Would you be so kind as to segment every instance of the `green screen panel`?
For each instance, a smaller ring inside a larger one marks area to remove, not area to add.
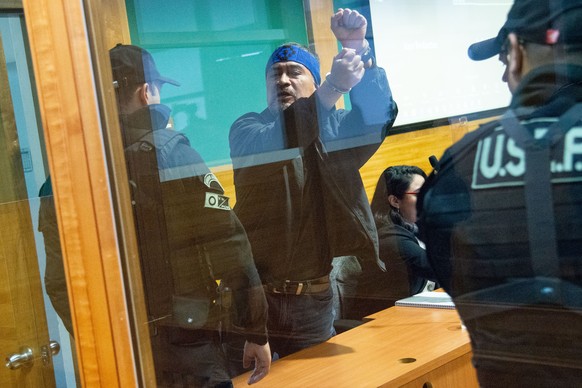
[[[183,132],[210,166],[230,164],[228,138],[231,124],[240,116],[250,111],[259,112],[266,108],[265,65],[271,52],[280,44],[289,41],[308,44],[306,25],[302,0],[269,1],[265,0],[208,1],[204,0],[174,0],[170,2],[161,2],[157,0],[130,0],[126,1],[132,43],[148,49],[155,58],[159,70],[163,75],[179,81],[182,86],[165,85],[162,91],[162,101],[173,109],[174,128]]]

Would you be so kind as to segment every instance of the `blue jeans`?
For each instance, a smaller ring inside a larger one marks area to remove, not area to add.
[[[280,358],[303,349],[325,341],[335,335],[335,330],[333,325],[334,317],[332,288],[330,288],[322,293],[299,295],[266,293],[269,309],[267,329],[268,327],[270,346],[273,354],[277,353]]]
[[[327,291],[315,294],[301,295],[266,293],[269,310],[267,326],[268,330],[270,347],[273,355],[273,360],[283,357],[303,349],[325,341],[335,335],[335,330],[333,324],[334,319],[333,298],[331,286]],[[228,359],[230,375],[234,377],[247,371],[242,367],[243,348],[245,340],[243,334],[229,333],[223,346]]]

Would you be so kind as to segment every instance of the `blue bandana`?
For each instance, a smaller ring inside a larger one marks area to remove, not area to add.
[[[303,48],[297,45],[285,45],[279,47],[272,53],[266,66],[266,73],[270,69],[273,64],[280,62],[293,61],[301,64],[307,68],[311,73],[317,85],[320,85],[321,81],[320,70],[320,66],[316,57]]]

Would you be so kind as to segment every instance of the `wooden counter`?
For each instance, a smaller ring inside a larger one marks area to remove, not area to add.
[[[456,310],[403,307],[394,307],[371,315],[371,321],[334,337],[326,342],[299,352],[274,362],[269,376],[252,386],[259,387],[421,387],[426,383],[425,387],[458,387],[463,388],[478,387],[475,371],[471,364],[471,349],[468,334],[461,326]],[[233,379],[235,387],[247,386],[248,373]]]

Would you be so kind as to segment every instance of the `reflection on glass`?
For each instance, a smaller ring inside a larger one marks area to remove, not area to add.
[[[141,267],[151,335],[152,351],[158,384],[162,386],[230,386],[230,374],[222,343],[236,332],[243,338],[239,365],[231,364],[243,372],[243,360],[255,367],[250,382],[261,380],[269,370],[271,358],[266,331],[266,301],[253,260],[250,245],[241,224],[229,205],[229,200],[216,176],[211,172],[186,137],[169,126],[171,108],[161,103],[163,89],[180,86],[179,82],[160,74],[151,54],[138,46],[120,44],[111,49],[110,57],[120,114],[120,119],[136,226]]]
[[[333,291],[329,284],[333,257],[346,256],[356,257],[366,266],[377,266],[377,235],[358,169],[375,153],[396,116],[396,111],[384,70],[376,65],[366,36],[367,20],[355,10],[339,10],[331,19],[331,31],[343,48],[333,59],[330,73],[322,78],[318,59],[307,47],[293,43],[281,45],[273,51],[266,64],[266,82],[267,106],[259,113],[246,113],[233,123],[229,136],[237,200],[235,208],[248,234],[269,304],[269,332],[272,349],[278,356],[285,356],[328,339],[335,334],[333,300]],[[353,110],[334,109],[336,102],[348,92]]]
[[[308,10],[300,0],[277,3],[249,0],[227,9],[190,4],[160,6],[154,2],[127,2],[133,43],[150,50],[160,72],[182,84],[179,88],[164,86],[161,95],[156,94],[164,82],[150,85],[156,103],[162,102],[165,108],[150,106],[140,125],[148,121],[155,123],[154,134],[166,133],[167,140],[153,139],[150,146],[158,155],[156,162],[162,185],[167,187],[206,174],[209,166],[220,178],[230,203],[217,196],[209,206],[223,206],[225,211],[232,205],[245,230],[252,248],[252,255],[269,304],[268,332],[275,359],[326,340],[335,334],[334,320],[348,315],[340,309],[341,293],[356,288],[361,265],[380,270],[375,225],[359,171],[380,146],[397,113],[384,70],[376,63],[368,20],[357,11],[343,10],[334,15],[331,6],[325,16],[325,31],[335,39],[316,43],[332,47],[334,54],[321,63],[316,53],[305,45],[308,41]],[[194,235],[201,232],[192,229],[192,221],[180,221],[187,214],[195,214],[195,203],[185,201],[178,212],[165,205],[161,215],[168,241],[159,241],[160,247],[139,248],[143,266],[149,252],[162,251],[175,256],[173,245],[187,229]],[[233,375],[245,371],[239,366],[245,338],[231,334],[223,342]],[[147,280],[149,269],[143,268],[146,287],[155,281],[170,289],[165,298],[175,297],[176,287],[189,282],[188,273]],[[168,162],[165,156],[178,158],[169,145],[186,139],[197,152],[196,162]],[[124,142],[127,148],[147,138],[146,131],[130,136],[128,129],[137,126],[121,106]],[[137,183],[133,181],[135,207],[139,238],[154,246],[156,237],[139,227],[150,214],[140,214]],[[222,231],[213,229],[214,223],[208,214],[203,217],[204,233],[215,233],[214,239],[224,238]],[[168,305],[168,301],[153,302],[156,296],[146,289],[151,311]],[[131,162],[132,154],[127,157],[131,177],[139,174],[136,166],[152,162]],[[193,249],[199,244],[194,240],[180,242],[182,250]],[[335,109],[336,103],[345,96],[351,109]],[[171,315],[176,311],[159,311],[153,318]],[[182,257],[183,263],[189,263],[197,254]],[[125,100],[123,89],[117,89],[119,99]],[[334,256],[337,270],[330,277]],[[328,76],[319,67],[331,68]],[[168,144],[165,150],[157,142]]]

